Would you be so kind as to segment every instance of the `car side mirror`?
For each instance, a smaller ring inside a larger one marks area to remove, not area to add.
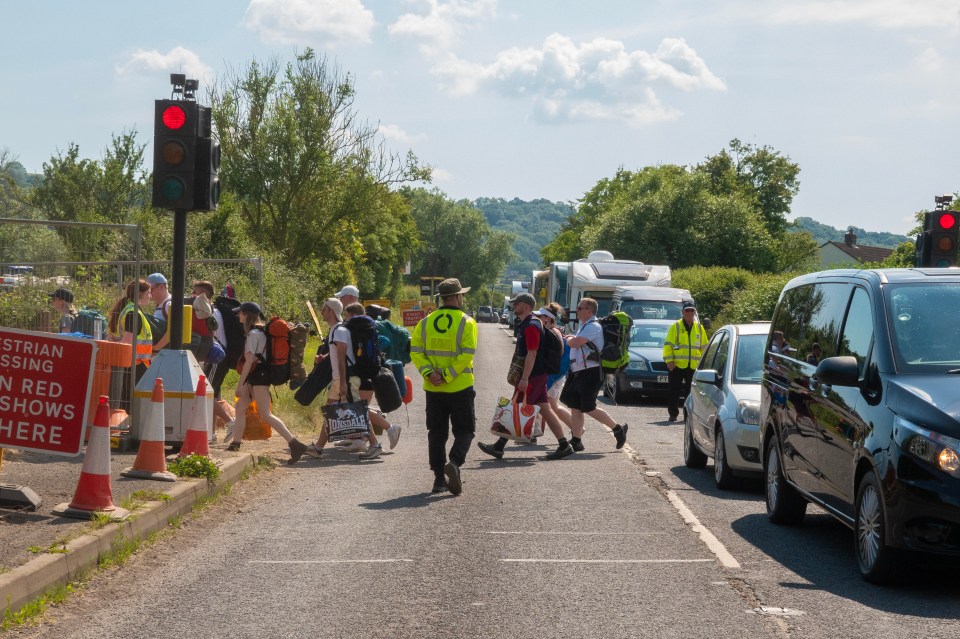
[[[705,384],[716,385],[718,384],[719,376],[717,370],[707,369],[696,370],[693,377],[694,380]]]
[[[859,366],[855,357],[849,356],[837,356],[823,359],[818,363],[814,377],[822,384],[833,386],[840,386],[855,387],[859,385]]]

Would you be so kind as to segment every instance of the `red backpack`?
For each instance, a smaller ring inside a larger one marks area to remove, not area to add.
[[[267,366],[267,378],[271,385],[279,385],[287,383],[290,378],[290,344],[289,337],[292,325],[277,316],[272,316],[264,328],[267,337],[266,348],[261,360],[261,365]]]

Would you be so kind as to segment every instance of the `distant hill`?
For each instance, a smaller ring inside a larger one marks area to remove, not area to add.
[[[820,223],[808,217],[800,217],[795,220],[797,230],[805,231],[811,234],[819,246],[830,241],[843,242],[848,227],[840,229]],[[854,225],[853,230],[857,237],[858,245],[891,248],[896,248],[899,244],[913,239],[906,236],[885,232],[869,232]]]
[[[552,202],[545,199],[526,201],[515,198],[509,201],[502,198],[480,197],[471,204],[483,213],[488,223],[493,229],[513,233],[517,238],[513,247],[518,257],[507,266],[506,279],[518,279],[529,280],[532,271],[540,269],[541,260],[539,250],[557,236],[561,225],[575,211],[570,203]]]

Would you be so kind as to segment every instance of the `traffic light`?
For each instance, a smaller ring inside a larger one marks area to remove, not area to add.
[[[960,212],[947,210],[937,210],[930,213],[929,244],[929,256],[925,266],[940,267],[957,266],[958,248],[958,231],[960,231]]]
[[[923,228],[916,238],[915,249],[915,265],[918,267],[925,267],[930,265],[931,225],[931,212],[925,212]]]
[[[194,191],[196,154],[198,123],[198,106],[195,101],[183,100],[156,100],[155,105],[154,165],[152,205],[157,208],[164,208],[176,210],[188,210],[194,207]]]
[[[193,209],[203,211],[216,210],[220,195],[220,187],[218,177],[218,172],[220,165],[220,146],[212,139],[212,113],[210,107],[198,106],[198,122],[194,184],[194,196]]]

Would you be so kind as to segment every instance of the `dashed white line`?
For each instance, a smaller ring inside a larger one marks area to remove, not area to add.
[[[260,564],[354,564],[394,563],[413,563],[413,559],[358,559],[354,560],[251,560],[247,563]]]
[[[690,526],[692,531],[698,534],[700,538],[725,568],[741,569],[740,564],[727,550],[723,544],[717,539],[709,529],[702,525],[696,517],[673,490],[667,490],[667,497],[684,520]]]
[[[592,564],[656,564],[679,563],[709,563],[715,560],[707,558],[705,559],[611,559],[599,560],[577,559],[546,559],[521,558],[517,559],[501,559],[500,562],[511,563],[569,563]]]

